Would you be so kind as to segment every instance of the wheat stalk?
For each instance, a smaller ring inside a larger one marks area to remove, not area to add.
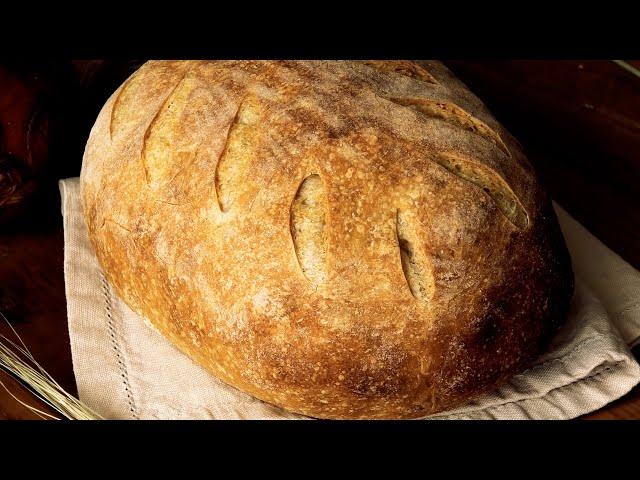
[[[35,359],[7,318],[0,312],[1,316],[18,340],[19,344],[0,333],[0,368],[12,375],[28,386],[36,397],[68,419],[89,420],[97,420],[102,418],[79,400],[64,390],[44,369]],[[1,380],[0,385],[18,402],[42,418],[61,419],[25,403],[12,394]]]
[[[634,67],[634,66],[627,62],[623,60],[611,60],[615,63],[626,70],[635,75],[639,77],[640,77],[640,69]]]

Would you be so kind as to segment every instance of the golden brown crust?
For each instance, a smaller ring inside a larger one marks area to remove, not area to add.
[[[106,276],[125,302],[152,322],[175,345],[222,380],[261,399],[299,413],[322,418],[416,418],[447,409],[494,386],[525,367],[541,351],[565,315],[573,286],[569,258],[548,200],[518,144],[467,89],[438,62],[151,61],[144,65],[109,99],[96,121],[86,148],[81,178],[82,199],[90,237]]]

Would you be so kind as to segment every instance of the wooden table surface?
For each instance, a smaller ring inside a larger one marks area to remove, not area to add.
[[[489,107],[497,117],[521,142],[556,201],[601,240],[636,268],[640,270],[640,78],[610,61],[451,61],[445,62]],[[40,200],[31,213],[9,229],[0,226],[0,311],[5,314],[41,364],[69,392],[76,394],[67,329],[63,269],[63,236],[58,192],[54,177],[43,192]],[[621,399],[583,418],[592,419],[640,419],[640,387],[636,388]],[[38,418],[0,387],[0,419],[28,419]],[[0,380],[18,399],[43,408],[24,388],[1,370]],[[80,164],[79,158],[70,172],[77,174]],[[6,325],[0,325],[0,333],[9,334]],[[640,68],[640,61],[629,61],[635,68]],[[633,354],[640,359],[640,347]]]

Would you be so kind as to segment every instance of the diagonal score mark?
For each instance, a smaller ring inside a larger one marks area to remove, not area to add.
[[[170,91],[159,109],[155,114],[145,132],[143,136],[141,156],[141,160],[144,171],[145,180],[147,184],[151,184],[153,179],[151,178],[149,164],[151,162],[149,148],[150,139],[154,132],[158,123],[161,122],[165,114],[174,100],[174,96],[179,89],[183,84],[187,77],[188,72],[187,71]],[[162,168],[162,162],[158,162],[160,168]]]
[[[439,119],[464,129],[482,137],[497,146],[507,157],[511,157],[511,153],[502,140],[499,134],[485,123],[470,114],[465,110],[458,106],[450,102],[438,101],[415,97],[404,98],[394,97],[390,97],[386,99],[401,106],[408,107],[428,117]]]
[[[439,83],[425,68],[411,61],[405,60],[364,60],[363,63],[384,72],[391,72],[400,74],[414,79],[421,80],[427,83],[438,85]]]
[[[311,174],[303,179],[295,195],[290,208],[290,231],[298,263],[304,275],[315,288],[324,283],[326,279],[326,239],[325,235],[326,221],[326,193],[322,180],[318,174]]]
[[[483,164],[450,153],[438,153],[428,158],[458,177],[483,189],[497,205],[503,215],[518,229],[526,229],[529,224],[529,217],[522,204],[506,182],[499,174]],[[481,136],[495,145],[508,157],[513,157],[497,132],[458,106],[449,102],[435,101],[416,97],[404,98],[391,97],[386,99],[396,104],[410,108],[428,117],[441,119],[459,127]]]
[[[480,188],[491,197],[496,204],[503,215],[518,229],[524,229],[528,227],[529,223],[529,216],[516,196],[503,178],[491,169],[483,165],[461,157],[456,155],[444,153],[439,153],[432,156],[430,159],[454,175],[465,181],[469,182]]]
[[[429,260],[419,246],[418,236],[414,229],[414,226],[406,213],[398,209],[396,213],[396,234],[400,255],[401,264],[404,276],[411,293],[415,299],[424,302],[428,301],[433,295],[435,288],[435,284],[432,271],[429,264]]]
[[[116,128],[117,123],[119,127],[119,121],[120,105],[122,101],[122,98],[125,93],[129,89],[130,85],[137,74],[135,73],[125,81],[118,92],[113,104],[110,117],[109,128],[109,137],[110,141],[113,141],[113,135]]]
[[[195,162],[206,143],[210,124],[206,112],[215,111],[217,104],[217,100],[207,88],[203,86],[199,79],[186,75],[172,91],[156,114],[145,134],[142,157],[148,184],[156,188],[171,185],[177,177]],[[177,202],[182,204],[187,202]]]
[[[256,99],[251,95],[247,95],[240,103],[236,113],[229,127],[223,147],[215,169],[215,179],[214,183],[220,211],[224,213],[228,211],[236,200],[245,193],[248,188],[246,181],[248,171],[256,151],[256,146],[261,133],[255,128],[259,120],[259,109]]]

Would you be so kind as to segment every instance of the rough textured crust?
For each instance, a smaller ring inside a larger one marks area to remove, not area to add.
[[[543,349],[565,316],[574,286],[570,261],[551,206],[521,148],[484,107],[445,67],[436,62],[152,61],[144,65],[117,90],[102,109],[87,144],[81,177],[82,200],[90,237],[105,274],[123,300],[188,355],[224,381],[259,398],[295,412],[322,418],[416,418],[450,408],[496,385],[526,367]]]

